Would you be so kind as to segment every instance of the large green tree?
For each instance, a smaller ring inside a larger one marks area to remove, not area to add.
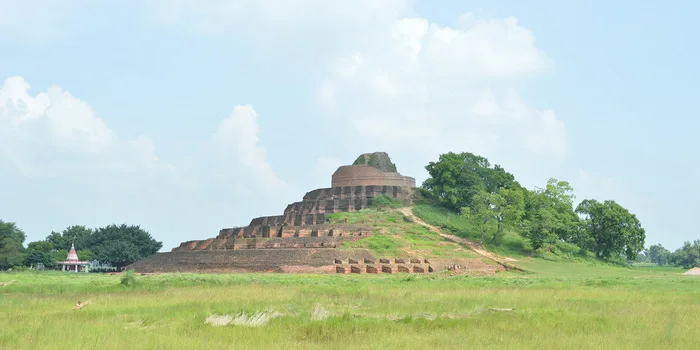
[[[72,243],[75,243],[76,249],[89,249],[89,245],[93,243],[92,237],[94,230],[81,225],[72,225],[59,232],[53,231],[45,240],[53,244],[55,250],[70,250]]]
[[[122,267],[156,253],[162,246],[162,242],[154,240],[148,232],[136,225],[125,225],[127,224],[116,225],[112,224],[107,226],[96,229],[91,237],[91,244],[88,245],[90,250],[94,253],[95,258],[101,261],[109,262],[118,267]]]
[[[423,187],[433,196],[439,200],[445,206],[454,210],[459,211],[466,207],[472,208],[478,194],[484,192],[491,194],[497,193],[501,188],[521,188],[512,175],[498,165],[492,166],[486,158],[468,152],[462,153],[450,153],[440,155],[438,162],[430,162],[426,167],[430,177],[423,183]]]
[[[462,214],[470,219],[481,234],[481,244],[483,244],[487,235],[491,235],[491,242],[499,242],[502,238],[504,234],[504,227],[511,227],[516,225],[522,217],[524,212],[524,191],[518,188],[514,189],[502,188],[496,193],[489,193],[485,191],[481,191],[474,196],[472,206],[468,207],[462,208]]]
[[[25,256],[25,252],[23,246],[24,241],[26,237],[25,233],[12,222],[5,222],[0,219],[0,270],[6,269],[24,264]]]
[[[695,267],[700,267],[700,240],[696,240],[692,242],[684,242],[683,246],[674,252],[671,256],[671,261],[674,265],[683,267],[689,269]]]
[[[543,202],[541,204],[549,208],[552,212],[555,218],[556,223],[554,226],[554,231],[559,239],[566,241],[572,241],[577,232],[579,218],[574,210],[573,202],[575,198],[572,188],[568,182],[553,178],[549,179],[545,188],[537,188],[535,192],[539,195],[539,199]]]
[[[587,233],[580,231],[580,219],[574,211],[573,204],[574,197],[573,189],[568,182],[550,178],[544,188],[537,187],[534,191],[530,191],[526,193],[522,228],[523,236],[529,240],[534,250],[545,247],[548,251],[557,241],[579,242],[585,239]]]
[[[26,256],[25,265],[31,266],[35,266],[39,263],[41,263],[46,267],[52,267],[57,265],[56,260],[52,254],[54,247],[52,243],[44,240],[39,241],[30,242],[27,247],[26,252]]]
[[[532,192],[528,194],[526,201],[526,213],[522,225],[522,234],[530,243],[534,251],[545,247],[547,251],[555,244],[559,237],[558,233],[561,229],[562,224],[558,218],[557,212],[550,204],[546,197],[540,193]]]
[[[576,207],[576,212],[584,217],[584,228],[588,233],[594,243],[594,250],[596,257],[603,258],[609,258],[615,255],[620,255],[624,254],[629,260],[634,260],[643,249],[645,238],[645,232],[636,216],[620,205],[612,200],[607,200],[601,203],[593,199],[585,199]]]

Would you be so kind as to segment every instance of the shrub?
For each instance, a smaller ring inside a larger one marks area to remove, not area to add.
[[[122,275],[120,283],[123,285],[129,287],[136,285],[137,282],[135,274],[133,270],[128,270]]]
[[[391,209],[400,208],[404,206],[400,200],[383,195],[375,197],[372,201],[371,208],[377,210],[384,210]]]

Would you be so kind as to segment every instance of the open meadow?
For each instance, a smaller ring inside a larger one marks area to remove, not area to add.
[[[700,343],[700,277],[681,275],[681,269],[596,267],[536,259],[529,263],[530,273],[504,273],[490,277],[449,276],[444,274],[414,276],[406,274],[384,275],[192,274],[136,275],[130,287],[120,283],[124,275],[78,274],[51,272],[28,272],[0,273],[0,349],[42,349],[62,347],[100,349],[324,348],[373,349],[416,348],[528,348],[691,349]],[[87,305],[81,309],[73,309],[78,301]]]

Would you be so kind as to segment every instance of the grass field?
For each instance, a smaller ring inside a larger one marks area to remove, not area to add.
[[[508,273],[494,277],[380,275],[372,276],[264,274],[236,274],[220,275],[172,274],[137,276],[137,284],[131,288],[120,285],[120,276],[47,272],[0,273],[0,349],[43,349],[68,347],[69,341],[75,349],[274,348],[410,349],[419,348],[489,348],[692,349],[700,342],[700,278],[680,275],[681,270],[671,269],[602,267],[571,263],[556,263],[538,259],[530,264],[535,274]],[[231,315],[235,324],[216,326],[205,322],[212,315]],[[90,303],[81,310],[72,310],[78,300]]]
[[[385,275],[218,274],[169,274],[136,276],[136,283],[125,287],[119,275],[28,272],[0,273],[0,349],[50,349],[66,347],[81,349],[259,349],[365,349],[502,348],[573,349],[694,349],[700,344],[700,276],[683,276],[681,269],[644,266],[628,267],[579,254],[576,247],[561,243],[547,253],[534,254],[520,236],[510,231],[499,245],[485,244],[489,251],[509,257],[526,272],[502,272],[490,277],[470,277],[439,272],[428,275]],[[421,205],[412,208],[416,217],[408,218],[398,211],[368,210],[328,215],[331,223],[354,223],[372,225],[374,234],[367,239],[344,243],[343,248],[367,248],[381,256],[416,255],[433,258],[484,258],[463,245],[449,241],[414,220],[421,220],[447,233],[470,239],[479,239],[467,220],[436,207]],[[74,311],[77,301],[88,302],[86,307]]]

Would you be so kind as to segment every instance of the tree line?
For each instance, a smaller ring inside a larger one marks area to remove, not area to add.
[[[530,190],[520,185],[513,175],[500,166],[491,164],[487,158],[467,152],[461,153],[449,153],[440,155],[438,162],[431,162],[425,167],[430,176],[421,186],[423,196],[469,219],[480,234],[482,244],[498,245],[508,231],[514,231],[528,241],[533,251],[549,251],[561,241],[577,246],[581,255],[591,254],[598,259],[636,261],[644,249],[646,234],[637,216],[613,200],[585,199],[576,204],[574,190],[568,182],[551,178],[544,187]],[[688,243],[669,261],[683,266],[700,265],[695,248],[700,244],[697,240],[692,246]],[[693,256],[695,261],[690,263]]]
[[[654,263],[660,266],[679,266],[688,269],[695,267],[700,267],[700,240],[694,240],[692,243],[688,241],[684,242],[683,246],[672,252],[664,247],[660,244],[651,245],[650,247],[644,250],[640,257],[639,261],[642,262]]]
[[[79,225],[70,226],[59,232],[52,231],[45,239],[31,242],[24,246],[26,235],[15,223],[0,220],[0,270],[21,266],[36,266],[40,263],[49,268],[55,267],[58,261],[65,260],[73,242],[80,260],[87,261],[97,260],[103,263],[109,263],[119,268],[123,267],[155,253],[162,248],[162,242],[154,240],[149,233],[137,225],[113,224],[94,229]]]

